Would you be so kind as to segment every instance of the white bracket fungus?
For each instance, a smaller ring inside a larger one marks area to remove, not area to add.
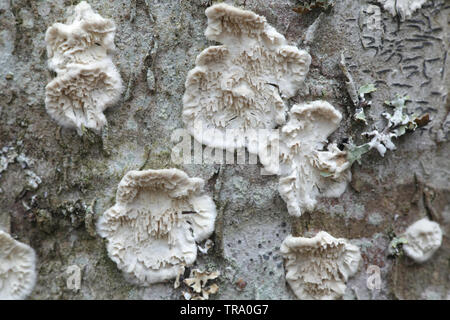
[[[292,289],[298,298],[303,300],[318,299],[323,300],[340,298],[345,292],[347,279],[356,273],[361,259],[360,251],[358,247],[349,243],[346,239],[340,238],[336,239],[322,230],[312,238],[293,237],[291,234],[285,239],[281,245],[280,250],[285,259],[286,279]]]
[[[290,119],[286,125],[282,127],[278,143],[280,156],[279,165],[261,156],[265,152],[260,152],[260,159],[265,168],[269,172],[280,175],[279,191],[282,198],[286,201],[289,214],[300,217],[304,209],[313,210],[316,203],[316,197],[320,195],[327,197],[338,197],[345,191],[347,184],[351,177],[351,172],[347,170],[350,166],[346,158],[346,152],[339,150],[335,143],[327,144],[327,137],[337,129],[342,117],[339,111],[326,101],[315,101],[306,104],[294,105],[289,113]],[[271,141],[266,148],[271,148]]]
[[[108,240],[107,249],[110,257],[125,274],[133,281],[143,285],[147,285],[175,278],[179,272],[181,266],[190,265],[197,259],[197,242],[207,239],[213,233],[216,214],[215,204],[210,197],[202,193],[204,181],[199,178],[190,178],[183,171],[176,169],[163,169],[161,170],[129,171],[124,177],[119,184],[116,196],[116,204],[102,215],[97,225],[98,233]]]
[[[407,241],[403,245],[403,247],[405,254],[418,263],[422,263],[428,260],[442,244],[442,232],[438,223],[431,221],[426,218],[424,218],[409,226],[403,236]]]
[[[218,41],[224,45],[209,47],[197,56],[195,68],[190,71],[185,84],[186,90],[183,99],[183,120],[187,129],[196,140],[212,148],[232,150],[246,147],[250,153],[257,154],[268,173],[281,175],[279,190],[288,207],[289,213],[299,217],[304,209],[312,210],[316,202],[316,197],[320,192],[326,196],[340,196],[345,190],[349,175],[345,152],[341,151],[333,144],[327,146],[326,139],[337,128],[342,116],[333,106],[321,100],[302,105],[295,105],[289,113],[290,119],[286,125],[286,115],[287,109],[283,99],[292,97],[302,84],[309,70],[311,58],[307,52],[296,47],[288,45],[286,39],[267,23],[266,18],[249,11],[245,11],[226,4],[216,4],[207,9],[208,25],[205,34],[208,39]],[[260,129],[266,129],[268,133],[262,138],[261,131],[255,132]],[[282,126],[280,138],[274,127]],[[335,181],[329,184],[328,177]]]
[[[50,116],[62,126],[76,128],[81,135],[84,127],[99,131],[107,122],[103,112],[108,107],[114,104],[119,98],[122,91],[122,80],[112,61],[109,53],[115,49],[114,43],[115,25],[113,21],[102,17],[93,11],[89,4],[82,0],[74,9],[74,14],[67,19],[66,24],[56,23],[49,27],[46,33],[45,40],[47,44],[47,53],[49,60],[49,68],[55,71],[57,75],[46,87],[46,96],[45,101],[46,109]]]
[[[399,15],[402,21],[406,19],[411,18],[412,15],[416,10],[420,9],[427,0],[376,0],[383,5],[384,9],[388,11],[393,17]]]
[[[35,253],[33,249],[27,245],[15,240],[7,233],[0,230],[0,300],[18,300],[25,299],[32,291],[35,285],[36,279],[36,270],[35,272],[36,258]]]
[[[208,39],[218,41],[224,45],[209,47],[199,54],[196,60],[196,67],[189,72],[185,85],[186,89],[183,99],[183,120],[189,132],[200,142],[212,148],[230,149],[245,147],[247,143],[245,137],[248,129],[270,129],[285,123],[286,106],[282,99],[292,97],[303,82],[309,68],[311,57],[307,52],[287,44],[287,40],[266,22],[266,18],[249,11],[245,11],[226,4],[216,4],[207,9],[208,25],[205,34]],[[203,130],[197,130],[200,124]],[[233,133],[226,129],[235,129]]]

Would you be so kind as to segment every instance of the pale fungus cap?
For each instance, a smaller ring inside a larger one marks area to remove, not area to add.
[[[29,246],[14,239],[7,233],[0,230],[0,300],[21,300],[26,298],[32,292],[36,282],[36,258],[34,250]]]
[[[77,128],[79,132],[82,131],[82,127],[90,128],[98,131],[107,123],[106,117],[104,116],[103,111],[118,100],[122,89],[122,85],[119,74],[110,60],[105,60],[93,63],[86,66],[72,65],[49,83],[46,87],[46,99],[45,99],[47,111],[61,126]]]
[[[209,237],[214,230],[214,225],[216,214],[215,204],[210,197],[202,193],[203,180],[199,178],[189,178],[183,171],[176,169],[163,169],[159,170],[129,171],[119,184],[116,199],[116,204],[102,215],[97,225],[99,234],[108,240],[107,250],[110,257],[131,281],[144,285],[160,282],[176,277],[181,266],[193,264],[197,256],[197,243]]]
[[[386,10],[393,16],[399,15],[402,21],[406,19],[411,18],[414,12],[421,8],[427,0],[377,0],[384,8]]]
[[[83,0],[74,8],[74,12],[72,16],[68,17],[66,24],[60,23],[56,23],[49,27],[46,33],[45,39],[47,46],[47,53],[49,60],[49,65],[52,70],[59,71],[66,69],[67,65],[73,63],[86,65],[93,62],[106,58],[108,54],[115,49],[114,40],[116,27],[113,21],[109,19],[105,19],[93,11],[90,5]]]
[[[47,53],[49,60],[48,66],[58,74],[46,87],[46,97],[45,101],[47,112],[60,126],[77,128],[78,132],[82,133],[83,127],[89,128],[98,131],[107,123],[103,112],[106,108],[117,102],[122,91],[122,80],[109,55],[115,48],[114,44],[115,26],[114,21],[102,17],[93,11],[89,4],[83,1],[74,8],[74,14],[68,18],[66,24],[56,23],[49,27],[46,33]]]
[[[264,157],[267,152],[259,152],[261,162],[267,171],[280,176],[279,193],[287,204],[288,211],[291,215],[300,216],[304,210],[314,210],[317,196],[334,197],[339,197],[345,190],[348,182],[351,178],[350,165],[346,157],[346,152],[339,150],[335,143],[328,143],[328,136],[338,128],[342,117],[339,111],[327,102],[321,100],[303,104],[294,105],[289,114],[290,119],[282,129],[280,134],[276,141],[279,146],[279,159]],[[270,139],[266,148],[270,148],[274,141]],[[279,160],[278,164],[272,161]]]
[[[183,120],[188,130],[199,142],[213,148],[239,148],[247,146],[246,135],[250,129],[270,129],[285,123],[286,106],[282,99],[292,97],[299,88],[308,72],[311,58],[307,52],[287,44],[286,39],[267,23],[265,18],[250,11],[245,11],[226,4],[216,4],[207,9],[208,25],[205,35],[208,39],[218,41],[224,45],[206,48],[196,59],[196,67],[189,72],[186,81],[186,89],[183,99]],[[225,135],[227,129],[234,129],[235,132],[228,131]]]
[[[286,279],[293,291],[299,299],[305,300],[318,299],[322,300],[339,298],[344,295],[348,278],[355,274],[358,268],[361,257],[360,252],[358,247],[349,243],[346,239],[340,238],[336,239],[322,230],[312,238],[294,237],[290,235],[285,239],[281,245],[280,250],[285,260]]]
[[[438,223],[431,221],[426,218],[424,218],[409,226],[403,236],[406,240],[406,244],[403,244],[403,249],[407,256],[419,263],[422,263],[428,260],[438,249],[442,243],[442,232]]]

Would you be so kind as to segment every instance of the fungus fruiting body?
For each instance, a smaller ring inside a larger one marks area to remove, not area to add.
[[[0,300],[18,300],[25,299],[32,291],[35,285],[36,279],[36,272],[35,268],[36,262],[36,258],[34,250],[29,246],[14,239],[7,233],[0,230]]]
[[[407,240],[403,245],[403,249],[407,256],[419,263],[422,263],[431,258],[431,257],[442,244],[442,232],[438,223],[431,221],[426,218],[424,218],[409,226],[403,236]]]
[[[83,1],[74,8],[74,14],[66,20],[66,24],[56,23],[49,27],[46,33],[45,40],[47,45],[48,65],[58,75],[46,87],[46,96],[45,101],[46,109],[50,116],[62,126],[76,128],[81,134],[84,127],[98,131],[107,123],[103,111],[108,107],[114,104],[119,99],[122,89],[122,80],[109,54],[116,48],[113,43],[116,28],[113,21],[102,17],[93,11],[89,4]]]
[[[345,239],[339,238],[338,240],[322,230],[312,238],[294,237],[291,235],[286,238],[281,245],[280,250],[285,260],[286,275],[286,279],[293,291],[299,299],[319,299],[323,300],[328,299],[336,299],[342,296],[345,292],[347,279],[356,273],[361,259],[359,248],[351,244]]]
[[[245,147],[252,154],[257,154],[267,173],[280,175],[280,194],[287,204],[290,215],[300,216],[304,210],[312,210],[316,203],[316,197],[320,194],[327,196],[340,196],[345,190],[350,174],[348,170],[349,164],[346,160],[346,152],[339,150],[336,145],[327,143],[328,136],[337,129],[342,117],[336,109],[325,101],[316,101],[293,106],[289,112],[283,99],[293,97],[303,83],[309,69],[311,58],[307,52],[287,44],[286,39],[267,23],[266,18],[249,11],[245,11],[226,4],[217,4],[207,9],[208,25],[205,34],[208,39],[220,42],[222,45],[209,47],[197,56],[195,68],[190,71],[185,84],[186,90],[183,99],[183,120],[187,129],[196,140],[212,148],[226,149],[230,151]]]
[[[414,12],[421,8],[427,0],[376,0],[383,5],[384,9],[388,11],[392,16],[400,16],[400,18],[403,22],[406,19],[411,18]]]
[[[335,143],[327,143],[328,136],[338,128],[342,116],[332,105],[324,101],[315,101],[309,103],[294,105],[289,112],[289,120],[286,125],[282,127],[279,137],[275,141],[279,147],[279,159],[261,157],[264,152],[260,152],[260,159],[266,170],[272,173],[280,175],[279,191],[282,198],[286,201],[289,214],[296,216],[300,216],[304,210],[313,210],[317,201],[318,196],[338,197],[345,191],[347,184],[351,177],[345,152],[338,149]],[[269,141],[267,148],[271,148],[273,141]]]
[[[196,59],[196,66],[187,74],[186,89],[183,99],[183,119],[187,129],[199,142],[213,148],[232,149],[247,146],[246,132],[253,129],[270,129],[284,124],[287,109],[283,99],[292,97],[299,88],[308,72],[311,58],[307,52],[287,44],[287,40],[266,22],[266,18],[249,11],[245,11],[226,4],[217,4],[207,9],[208,25],[205,34],[208,39],[217,41],[223,44],[205,49]]]
[[[126,174],[119,184],[116,197],[116,204],[102,215],[97,225],[98,233],[108,240],[107,249],[110,257],[125,274],[129,276],[129,280],[145,285],[160,282],[176,277],[182,265],[191,265],[196,259],[197,253],[197,242],[207,239],[213,231],[216,214],[215,204],[210,197],[202,193],[203,180],[199,178],[189,178],[183,171],[176,169],[131,171]]]

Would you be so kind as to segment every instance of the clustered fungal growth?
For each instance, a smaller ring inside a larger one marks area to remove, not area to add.
[[[281,196],[287,204],[288,212],[294,216],[300,216],[304,210],[313,210],[316,204],[316,199],[319,195],[331,197],[338,197],[345,191],[347,183],[351,176],[345,152],[338,149],[336,144],[327,142],[327,137],[338,128],[342,116],[332,105],[325,101],[316,101],[293,106],[289,113],[290,120],[282,127],[280,138],[276,142],[279,146],[279,158],[277,163],[271,163],[260,157],[261,161],[267,171],[280,175],[279,191]],[[268,148],[272,147],[269,142]]]
[[[195,68],[189,72],[186,84],[186,92],[183,99],[183,119],[189,132],[200,142],[212,148],[231,149],[246,147],[250,153],[258,155],[267,172],[281,176],[279,190],[288,207],[289,213],[299,217],[304,209],[312,210],[316,203],[316,198],[320,193],[326,196],[340,196],[345,190],[349,175],[345,152],[340,150],[333,144],[328,145],[327,138],[338,126],[342,116],[335,108],[325,101],[319,101],[293,106],[288,115],[290,120],[286,123],[286,106],[282,99],[292,97],[303,82],[309,70],[311,58],[307,52],[288,45],[286,39],[267,23],[265,18],[250,11],[244,11],[225,4],[218,4],[207,9],[208,27],[205,33],[208,39],[220,41],[224,45],[211,47],[203,51],[197,58]],[[270,133],[263,139],[253,139],[252,135],[256,129],[267,129]],[[281,126],[281,134],[276,130],[271,130],[277,126]],[[273,158],[273,151],[277,152],[279,147],[280,152]]]
[[[7,233],[0,230],[0,300],[18,300],[25,299],[32,291],[35,285],[36,279],[36,270],[35,272],[36,258],[35,253],[33,249],[27,245],[15,240]]]
[[[383,113],[388,123],[383,131],[374,130],[363,133],[370,141],[358,147],[349,140],[346,151],[327,139],[338,127],[342,118],[341,113],[325,100],[296,104],[288,111],[284,100],[293,97],[302,84],[309,70],[311,58],[308,53],[288,44],[286,38],[268,24],[265,17],[224,4],[217,4],[207,9],[208,27],[204,35],[209,39],[223,44],[209,47],[200,53],[186,80],[186,91],[183,98],[183,122],[196,140],[212,148],[229,149],[247,148],[250,153],[257,154],[266,171],[280,176],[279,191],[291,215],[299,217],[305,210],[314,211],[318,196],[339,197],[344,192],[351,175],[349,169],[355,161],[359,162],[363,154],[375,149],[383,156],[387,150],[396,149],[392,140],[429,122],[429,116],[407,115],[406,104],[408,97],[400,97],[385,103],[394,108],[393,113]],[[157,170],[129,171],[119,183],[115,205],[102,214],[97,223],[97,233],[107,240],[108,255],[129,280],[143,286],[176,278],[174,287],[178,288],[186,266],[192,265],[197,257],[197,248],[205,255],[214,244],[209,239],[202,248],[197,244],[212,235],[217,211],[213,200],[202,191],[204,182],[201,178],[191,178],[183,171],[176,169]],[[47,29],[46,38],[49,68],[58,74],[46,87],[46,109],[50,116],[63,126],[76,128],[81,135],[86,128],[99,132],[107,122],[103,111],[117,101],[122,91],[122,80],[109,55],[114,49],[115,24],[112,20],[102,18],[83,0],[64,24],[58,22]],[[337,239],[323,230],[311,238],[288,236],[279,249],[285,260],[286,279],[298,299],[336,299],[344,296],[347,280],[357,272],[361,257],[359,248],[341,237]],[[6,232],[0,230],[0,299],[24,299],[32,292],[36,279],[34,249],[15,240]],[[420,263],[429,259],[442,244],[442,231],[437,223],[423,219],[410,226],[402,236],[391,243],[397,255],[400,245],[409,257]],[[183,294],[186,300],[203,300],[218,292],[219,285],[207,283],[219,277],[219,271],[206,272],[195,268],[183,283],[190,288]],[[377,90],[371,83],[356,90],[342,54],[341,67],[347,79],[346,85],[356,109],[354,119],[368,124],[364,108],[370,105],[364,96]],[[424,4],[426,0],[378,0],[388,11],[404,20]],[[68,268],[67,288],[76,291],[80,289],[81,269],[74,264]],[[336,4],[334,0],[303,1],[297,12],[309,11],[314,8],[328,9]],[[0,174],[20,156],[13,149],[0,149]],[[256,129],[272,130],[264,143],[255,145],[251,136]],[[27,169],[27,189],[36,190],[42,179]],[[278,151],[276,159],[268,156],[273,149]],[[147,80],[150,88],[152,82],[149,74]]]
[[[409,226],[403,236],[406,241],[403,245],[403,249],[407,256],[414,260],[415,262],[422,263],[428,260],[438,249],[442,243],[442,232],[438,223],[431,221],[426,218],[424,218]]]
[[[102,17],[93,11],[89,4],[82,0],[75,8],[73,15],[67,19],[66,24],[56,23],[49,27],[46,33],[45,40],[47,44],[48,66],[58,75],[46,87],[46,96],[45,101],[46,109],[50,116],[62,126],[76,128],[81,135],[85,127],[99,132],[107,122],[103,112],[108,107],[114,104],[119,98],[122,91],[122,80],[109,55],[115,48],[114,44],[115,26],[114,21]]]
[[[281,245],[280,250],[285,260],[286,276],[287,281],[298,298],[307,300],[314,299],[326,300],[331,299],[336,299],[344,295],[348,278],[355,274],[358,268],[361,257],[360,252],[358,247],[351,244],[345,239],[340,238],[336,239],[322,230],[312,238],[294,237],[291,235],[286,238]]]
[[[205,35],[208,39],[223,43],[223,45],[208,47],[196,58],[196,67],[189,72],[186,82],[186,89],[183,99],[183,119],[187,129],[196,140],[212,148],[233,149],[247,146],[246,131],[253,129],[270,129],[285,123],[287,109],[283,99],[292,97],[299,88],[309,70],[311,58],[307,52],[287,44],[287,40],[266,22],[266,18],[249,11],[245,11],[226,4],[217,4],[207,9],[208,25]],[[229,130],[225,135],[226,129],[235,129],[234,134]],[[203,130],[198,130],[197,125],[201,125]]]
[[[386,10],[393,16],[400,16],[400,18],[403,22],[406,19],[411,18],[414,12],[421,8],[427,0],[377,0],[384,8]]]
[[[163,281],[176,277],[182,266],[191,264],[197,259],[197,242],[207,239],[213,233],[216,214],[215,204],[210,197],[202,193],[204,181],[199,178],[190,178],[183,171],[176,169],[163,169],[161,170],[129,171],[120,182],[117,192],[115,205],[104,213],[98,222],[97,228],[100,235],[108,240],[107,250],[110,257],[127,276],[132,281],[144,286]]]

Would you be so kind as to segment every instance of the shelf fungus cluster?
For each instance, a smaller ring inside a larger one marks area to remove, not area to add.
[[[74,9],[74,14],[67,19],[66,24],[56,23],[49,27],[46,33],[45,39],[47,46],[48,64],[50,69],[56,72],[56,78],[47,84],[45,101],[47,113],[61,126],[76,128],[81,135],[85,127],[99,132],[107,121],[103,113],[106,108],[117,102],[122,91],[122,81],[120,75],[116,69],[109,54],[115,49],[114,38],[116,28],[113,21],[102,17],[93,11],[89,4],[82,0]]]
[[[36,258],[35,253],[33,249],[27,245],[20,242],[14,239],[7,233],[0,230],[0,300],[16,300],[25,299],[32,291],[35,285],[36,279],[36,270],[35,272]]]
[[[318,299],[325,300],[332,299],[336,299],[344,295],[348,278],[355,274],[358,269],[361,258],[360,252],[358,247],[351,244],[345,239],[340,238],[336,239],[322,230],[312,238],[294,237],[291,235],[286,238],[281,245],[280,250],[285,260],[286,275],[286,279],[293,291],[299,299],[305,300]]]
[[[246,147],[249,152],[258,155],[267,173],[281,175],[279,189],[291,215],[300,216],[304,210],[312,210],[316,203],[316,198],[319,194],[325,196],[340,196],[345,190],[349,175],[349,164],[346,160],[345,152],[338,149],[335,144],[327,144],[327,138],[338,126],[341,120],[341,114],[335,108],[325,101],[317,101],[293,106],[289,112],[283,99],[292,97],[301,86],[309,70],[311,58],[307,52],[287,44],[286,39],[267,23],[265,18],[252,12],[238,9],[226,4],[217,4],[207,9],[208,25],[205,35],[209,39],[223,43],[223,45],[209,47],[196,58],[196,67],[189,72],[186,83],[186,90],[183,100],[183,119],[187,129],[196,140],[209,147],[230,150]],[[265,130],[266,134],[261,135],[261,130]]]
[[[245,11],[226,4],[216,4],[206,10],[208,25],[205,34],[208,39],[218,41],[224,45],[209,47],[199,54],[196,60],[196,65],[187,76],[185,93],[183,99],[183,120],[187,129],[197,141],[212,148],[235,149],[249,146],[245,135],[252,130],[263,129],[272,129],[285,123],[287,108],[283,99],[292,97],[302,84],[309,69],[311,58],[307,52],[287,44],[286,39],[267,23],[266,18],[249,11]]]
[[[110,257],[124,273],[130,281],[144,286],[174,278],[178,275],[180,268],[191,264],[197,259],[197,243],[208,238],[213,233],[216,214],[215,204],[212,199],[202,192],[203,180],[199,178],[190,178],[183,171],[176,169],[162,169],[160,170],[129,171],[124,177],[119,184],[116,196],[116,204],[102,215],[98,222],[97,228],[100,235],[108,240],[107,250]]]

